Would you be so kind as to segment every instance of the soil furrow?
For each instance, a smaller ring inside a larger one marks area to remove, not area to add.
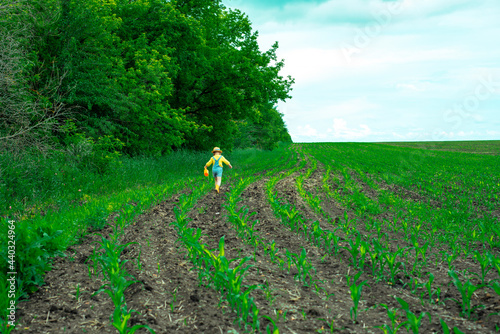
[[[134,223],[126,228],[121,243],[138,242],[129,246],[122,254],[122,258],[128,260],[127,271],[140,281],[129,287],[125,293],[128,307],[141,312],[132,315],[129,325],[140,324],[147,324],[158,333],[194,333],[220,333],[219,327],[230,329],[235,327],[229,314],[224,314],[223,309],[218,308],[218,295],[215,291],[199,287],[197,275],[191,269],[190,263],[184,259],[183,251],[176,242],[177,236],[175,229],[168,224],[175,220],[173,209],[180,195],[176,195],[154,207],[148,212],[138,217]],[[46,274],[46,284],[27,301],[20,303],[21,325],[15,329],[30,333],[83,333],[117,333],[110,324],[109,317],[113,313],[114,307],[109,297],[104,293],[91,297],[92,293],[98,290],[103,283],[100,279],[89,278],[86,260],[91,256],[95,243],[101,239],[96,235],[89,235],[82,244],[76,245],[70,250],[72,256],[55,259],[54,269]],[[100,233],[106,237],[111,234],[112,228],[108,227]],[[77,284],[80,288],[80,295],[77,302],[75,295]],[[136,333],[146,333],[146,330],[140,330]]]
[[[322,327],[325,323],[317,318],[328,316],[326,308],[322,309],[319,305],[324,305],[324,301],[310,287],[305,287],[295,279],[293,270],[289,273],[285,270],[280,270],[261,249],[256,250],[253,246],[248,245],[238,235],[234,227],[225,217],[226,213],[222,205],[225,201],[224,193],[229,190],[224,189],[220,194],[211,193],[200,200],[190,214],[192,220],[189,227],[200,228],[205,235],[204,240],[211,248],[216,248],[221,237],[225,237],[225,255],[228,259],[245,256],[253,256],[255,261],[250,262],[253,266],[248,272],[244,281],[246,285],[263,284],[269,284],[268,292],[271,298],[266,297],[264,291],[256,291],[251,294],[255,299],[257,305],[261,311],[260,315],[266,315],[276,319],[279,313],[281,318],[286,314],[286,321],[282,320],[278,323],[279,328],[285,332],[310,333]],[[260,330],[264,331],[269,322],[264,319]],[[279,229],[275,229],[273,233],[279,233]],[[262,231],[258,231],[263,238]],[[265,196],[264,191],[260,195]],[[255,227],[260,226],[262,222]]]
[[[401,296],[410,306],[410,310],[417,314],[422,311],[428,311],[433,315],[433,320],[431,326],[427,321],[422,325],[421,330],[423,333],[442,332],[439,322],[439,318],[443,318],[451,326],[457,326],[462,330],[466,329],[471,332],[490,333],[494,328],[494,323],[497,319],[493,319],[493,323],[488,321],[489,330],[480,324],[486,322],[487,314],[480,312],[479,317],[480,322],[476,323],[459,317],[460,308],[456,305],[448,302],[446,306],[431,304],[422,305],[420,299],[416,297],[408,291],[397,286],[392,286],[384,282],[376,282],[371,275],[363,274],[360,280],[367,280],[369,285],[363,292],[362,299],[366,300],[368,306],[376,305],[383,303],[392,307],[399,307],[399,305],[392,296]],[[319,221],[322,228],[332,230],[332,225],[324,220],[310,208],[297,191],[295,182],[298,172],[285,179],[280,181],[276,186],[278,193],[283,196],[285,200],[296,205],[299,210],[306,219]],[[385,312],[379,307],[379,316],[372,315],[370,320],[376,319],[379,321],[378,326],[388,322],[388,318]],[[475,299],[475,303],[497,300],[487,293],[479,298]],[[458,292],[450,290],[448,295],[444,294],[443,298],[446,297],[452,297],[460,299]],[[348,267],[348,253],[344,252],[341,255],[344,261],[344,268]],[[318,179],[313,183],[318,184],[321,173],[318,171],[310,176]],[[337,204],[331,206],[338,209],[331,213],[333,218],[339,214],[339,205]],[[436,281],[449,282],[449,278],[437,276]],[[495,307],[494,303],[488,303],[488,307],[492,312]],[[358,223],[358,229],[363,233],[362,224]],[[359,321],[364,321],[361,317]]]

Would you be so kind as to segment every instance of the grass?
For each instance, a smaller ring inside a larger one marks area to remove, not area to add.
[[[392,145],[396,146],[414,148],[430,150],[436,150],[451,151],[473,153],[483,154],[500,155],[500,141],[496,140],[492,140],[490,141],[446,141],[424,142],[394,142],[380,143],[383,144]]]
[[[117,193],[155,186],[162,184],[168,184],[180,179],[203,175],[203,166],[211,156],[210,152],[177,151],[168,156],[160,157],[120,157],[105,174],[95,173],[84,165],[69,163],[65,157],[55,153],[45,156],[33,153],[15,157],[5,153],[0,155],[0,212],[7,216],[20,220],[29,219],[50,209],[58,209],[66,205],[77,206],[88,197],[102,197]],[[265,160],[276,155],[278,151],[265,151],[254,149],[243,149],[223,154],[238,170],[259,162],[260,157]]]

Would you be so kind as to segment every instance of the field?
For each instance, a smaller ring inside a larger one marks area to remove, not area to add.
[[[499,142],[487,142],[474,152],[474,142],[449,144],[390,143],[370,144],[337,143],[296,144],[271,152],[251,151],[229,158],[235,169],[225,168],[221,194],[214,193],[212,181],[203,177],[200,168],[207,158],[191,164],[167,183],[93,197],[82,198],[62,216],[57,207],[28,221],[17,222],[17,269],[30,299],[18,301],[16,331],[27,333],[143,333],[400,333],[492,333],[500,331],[500,169]],[[4,333],[12,330],[3,319],[1,325]],[[2,239],[8,235],[3,228]]]
[[[439,150],[459,152],[463,152],[481,154],[500,155],[500,141],[435,141],[433,142],[389,142],[385,144],[398,146],[431,150]]]

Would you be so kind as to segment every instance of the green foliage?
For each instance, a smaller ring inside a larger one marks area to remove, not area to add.
[[[0,6],[0,153],[4,151],[18,153],[35,147],[43,151],[50,149],[55,139],[53,134],[57,133],[58,123],[69,111],[62,106],[59,91],[64,74],[56,70],[52,59],[47,59],[44,64],[44,74],[39,70],[41,62],[38,58],[40,34],[48,35],[53,24],[57,19],[57,13],[53,11],[48,0],[42,7],[38,1],[20,0],[3,2]]]
[[[465,317],[470,318],[473,312],[479,308],[484,307],[481,305],[472,306],[471,301],[474,293],[478,290],[484,287],[484,285],[479,285],[477,286],[471,283],[470,279],[468,279],[464,282],[461,282],[456,272],[452,270],[449,270],[448,273],[451,278],[453,283],[459,292],[463,300],[456,302],[461,306],[462,310],[461,315]]]
[[[267,108],[263,107],[259,113],[259,117],[257,121],[248,120],[240,122],[238,128],[238,135],[235,140],[235,147],[258,147],[264,149],[271,150],[277,148],[280,142],[287,143],[291,143],[292,141],[282,118],[283,115],[278,112],[275,108]]]
[[[290,87],[293,82],[292,78],[284,79],[278,74],[284,63],[276,58],[277,43],[265,53],[259,50],[257,42],[257,34],[253,32],[248,17],[238,10],[226,10],[224,6],[213,1],[177,1],[178,9],[190,17],[197,18],[201,27],[202,37],[206,42],[202,44],[190,45],[196,48],[197,53],[190,53],[176,48],[173,55],[177,59],[181,70],[174,80],[175,92],[172,97],[172,105],[177,108],[186,109],[188,116],[199,124],[208,126],[196,132],[196,138],[191,138],[188,142],[189,147],[200,148],[209,148],[211,141],[221,142],[227,147],[246,145],[254,145],[254,143],[243,143],[238,138],[247,125],[255,125],[267,137],[275,133],[264,128],[265,118],[272,118],[270,111],[277,101],[289,98]],[[272,129],[279,133],[286,130],[283,125],[273,121],[278,127]],[[269,143],[262,143],[259,147],[265,147]],[[190,57],[185,57],[187,52]],[[252,135],[257,138],[258,134]]]
[[[429,322],[431,322],[431,316],[429,312],[423,312],[418,316],[414,314],[410,309],[409,311],[409,306],[407,302],[400,298],[396,297],[396,299],[400,304],[407,317],[407,321],[403,322],[405,323],[408,330],[409,331],[411,330],[414,334],[418,334],[422,321],[425,316],[429,316]]]
[[[61,155],[61,158],[65,159],[68,164],[78,168],[81,170],[87,170],[99,174],[103,174],[107,172],[111,169],[119,166],[120,164],[119,158],[120,154],[119,150],[123,147],[123,143],[118,139],[108,135],[94,139],[90,138],[86,138],[81,134],[77,134],[73,136],[66,138],[66,150],[67,154]]]
[[[70,110],[84,141],[97,143],[102,138],[118,139],[123,144],[120,150],[130,154],[160,155],[181,147],[200,149],[212,148],[214,141],[226,148],[255,146],[272,150],[278,141],[291,142],[280,114],[274,108],[277,102],[289,98],[293,78],[284,79],[278,74],[284,63],[276,59],[277,44],[264,53],[260,51],[257,42],[257,33],[253,31],[248,17],[239,11],[226,9],[221,3],[213,1],[111,0],[91,0],[82,2],[75,0],[36,0],[30,3],[31,9],[46,20],[33,20],[33,43],[29,44],[26,35],[17,52],[24,60],[15,68],[26,69],[17,71],[15,80],[19,91],[27,93],[16,97],[24,101],[38,100],[42,109],[56,114],[45,122],[52,127],[61,142],[65,142],[68,133],[57,133],[70,114],[54,113],[60,101]],[[107,162],[101,159],[94,168],[105,171]],[[250,132],[250,139],[241,137]],[[15,14],[7,20],[15,21]]]

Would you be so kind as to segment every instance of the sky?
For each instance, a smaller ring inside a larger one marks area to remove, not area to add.
[[[500,0],[314,0],[223,0],[225,7],[238,9],[247,14],[258,34],[261,51],[268,50],[275,41],[279,43],[277,57],[286,61],[281,76],[291,75],[295,80],[291,94],[292,98],[278,105],[294,142],[370,142],[393,141],[472,140],[500,140]]]

